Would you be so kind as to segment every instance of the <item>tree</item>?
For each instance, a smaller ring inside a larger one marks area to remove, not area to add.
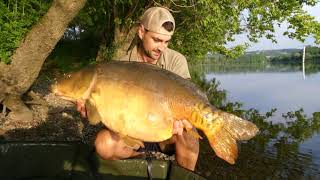
[[[151,6],[163,6],[169,8],[175,18],[177,29],[170,45],[173,48],[190,57],[197,56],[203,56],[210,52],[217,52],[228,56],[235,57],[241,55],[247,47],[247,43],[231,48],[227,48],[227,43],[234,40],[235,35],[244,33],[248,33],[248,40],[255,42],[259,38],[264,36],[275,42],[275,26],[280,25],[283,21],[289,24],[288,31],[283,34],[302,41],[310,35],[314,36],[318,43],[320,39],[319,23],[315,19],[301,8],[306,5],[313,6],[318,2],[315,0],[291,0],[275,1],[253,0],[225,0],[221,1],[201,0],[132,0],[128,1],[118,0],[111,0],[109,1],[90,1],[80,17],[83,17],[76,22],[83,28],[85,32],[91,32],[100,36],[101,41],[99,55],[97,59],[100,59],[102,54],[108,54],[110,59],[110,52],[114,52],[113,57],[118,57],[122,55],[129,46],[134,35],[137,20],[144,10]]]
[[[0,102],[11,110],[12,116],[18,119],[22,119],[32,120],[32,114],[28,108],[24,104],[20,97],[29,89],[38,75],[42,66],[42,65],[46,58],[53,49],[62,36],[69,23],[84,6],[87,0],[53,0],[52,4],[48,11],[31,29],[20,43],[19,47],[15,50],[11,57],[11,63],[9,64],[0,63]]]

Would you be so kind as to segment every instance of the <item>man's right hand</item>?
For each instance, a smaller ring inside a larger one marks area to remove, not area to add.
[[[81,115],[81,117],[86,118],[87,116],[85,104],[85,100],[79,99],[76,101],[77,109],[77,111],[79,111]]]
[[[191,123],[184,119],[182,120],[178,120],[174,121],[173,126],[173,134],[176,134],[181,136],[183,133],[185,128],[186,129],[192,129],[193,127]]]

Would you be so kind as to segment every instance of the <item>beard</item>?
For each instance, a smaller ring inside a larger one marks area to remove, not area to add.
[[[142,42],[141,46],[144,54],[148,57],[154,60],[159,60],[161,56],[161,52],[162,53],[161,51],[159,57],[155,57],[152,52],[153,51],[147,50],[145,49],[143,44]]]
[[[152,56],[152,52],[147,50],[143,48],[144,53],[146,56],[155,60],[156,60],[158,59],[154,59],[156,58]]]

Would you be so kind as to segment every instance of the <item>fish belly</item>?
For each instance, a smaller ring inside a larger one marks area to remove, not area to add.
[[[127,136],[144,141],[151,142],[159,142],[168,139],[172,136],[173,124],[173,119],[167,102],[162,95],[145,88],[124,82],[107,81],[102,83],[97,86],[98,87],[91,95],[91,97],[95,103],[101,118],[104,125],[113,131],[125,136]]]

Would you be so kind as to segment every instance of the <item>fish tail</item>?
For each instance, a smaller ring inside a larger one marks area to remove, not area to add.
[[[198,104],[195,108],[191,116],[191,121],[194,126],[202,130],[208,138],[210,146],[211,146],[217,155],[219,157],[231,164],[234,164],[237,158],[238,154],[237,140],[248,140],[255,136],[259,131],[256,125],[248,121],[229,113],[223,112],[214,108],[210,106],[206,106],[202,104]]]

